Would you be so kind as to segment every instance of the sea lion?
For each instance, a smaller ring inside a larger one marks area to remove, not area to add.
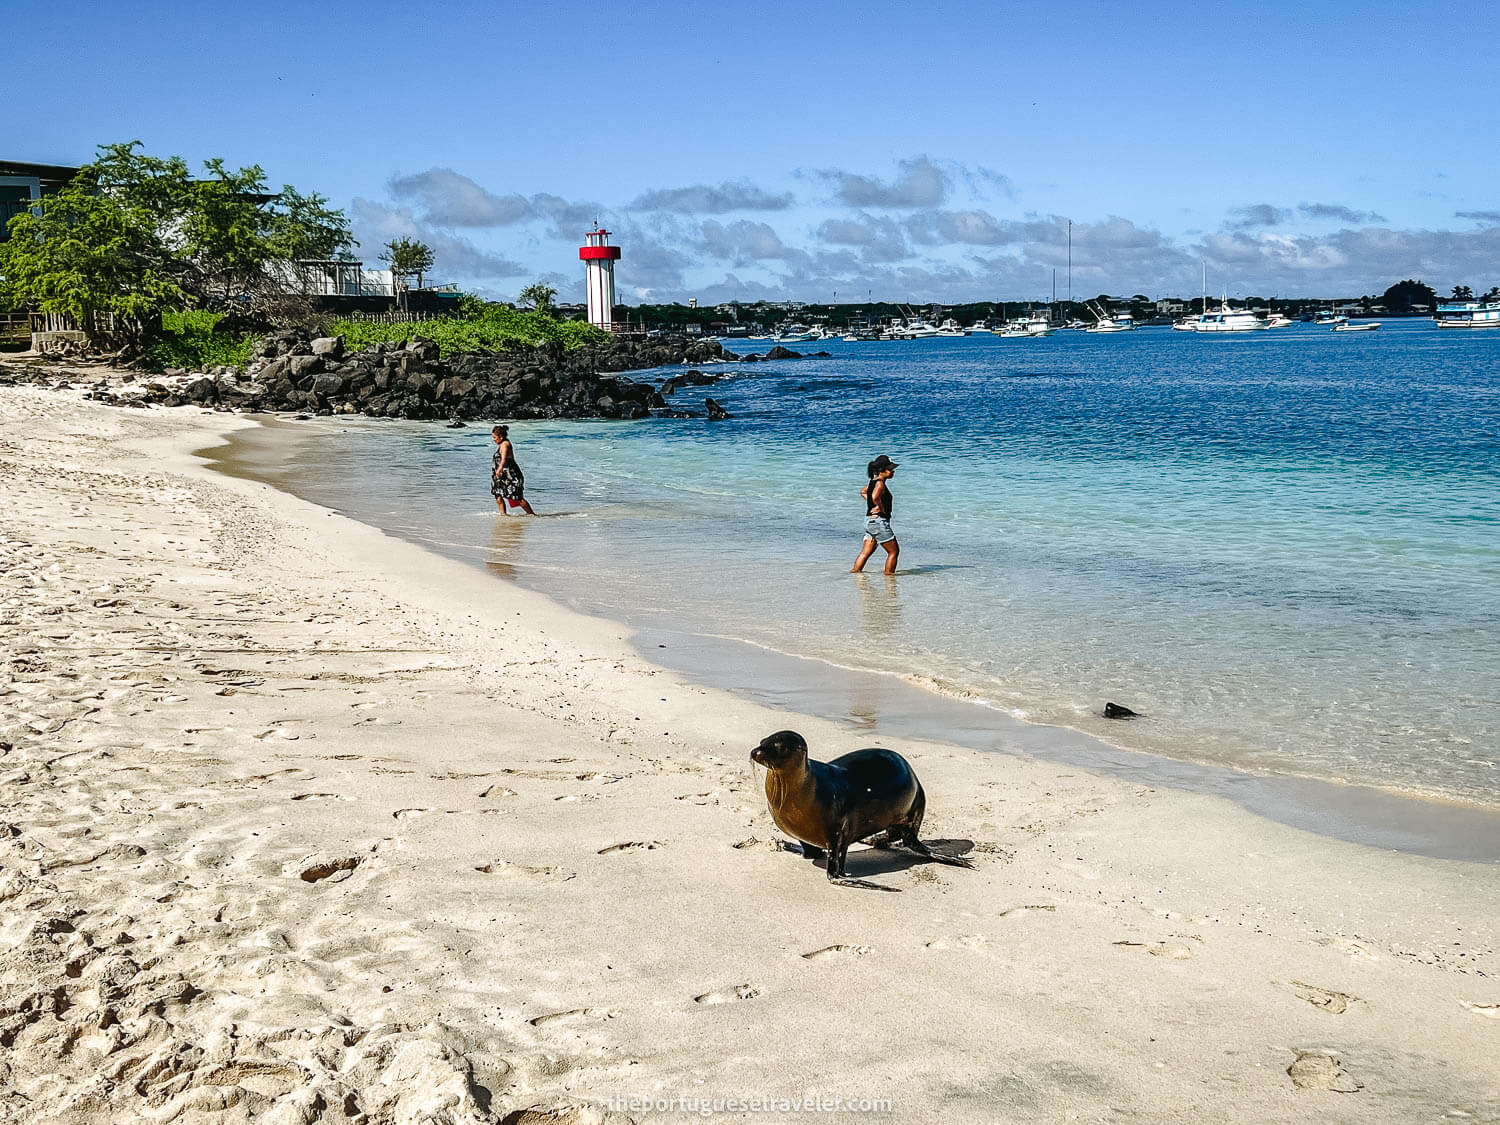
[[[750,754],[752,761],[768,767],[765,790],[774,821],[780,829],[803,843],[803,854],[814,861],[826,855],[828,880],[841,885],[872,887],[876,885],[844,875],[848,846],[883,832],[888,834],[887,844],[900,843],[928,860],[960,867],[973,867],[967,859],[935,853],[917,837],[925,812],[925,793],[910,765],[901,755],[883,748],[861,749],[824,764],[809,759],[806,741],[796,731],[784,730],[766,737]]]

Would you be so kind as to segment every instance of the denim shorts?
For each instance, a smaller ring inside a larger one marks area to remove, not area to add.
[[[875,540],[877,544],[884,544],[895,539],[889,519],[884,517],[873,516],[867,518],[865,522],[865,532],[866,536]]]

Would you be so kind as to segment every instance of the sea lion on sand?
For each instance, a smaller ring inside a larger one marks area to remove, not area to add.
[[[765,790],[774,821],[781,830],[803,842],[803,854],[815,860],[827,855],[828,880],[843,885],[874,887],[879,885],[845,877],[847,847],[885,831],[889,843],[900,843],[925,858],[952,866],[973,867],[967,859],[935,853],[917,837],[925,811],[925,793],[910,765],[900,754],[882,748],[861,749],[824,764],[809,759],[806,741],[797,732],[786,730],[769,735],[751,753],[751,760],[767,767]]]

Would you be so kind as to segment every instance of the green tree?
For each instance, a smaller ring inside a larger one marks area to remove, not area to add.
[[[134,143],[102,147],[98,160],[82,168],[71,183],[10,220],[8,241],[0,244],[0,281],[12,301],[69,316],[94,340],[111,333],[126,342],[139,342],[153,317],[165,308],[190,303],[185,264],[171,245],[192,190],[185,163],[177,158],[164,160],[137,155]]]
[[[1492,286],[1483,296],[1481,299],[1486,302],[1492,302],[1500,299],[1500,286]]]
[[[1454,301],[1465,301],[1474,299],[1471,287],[1464,285],[1457,285],[1453,287],[1451,299]]]
[[[1399,282],[1388,288],[1381,297],[1380,302],[1390,313],[1410,313],[1416,305],[1425,306],[1430,312],[1436,305],[1436,293],[1431,287],[1420,281],[1412,279],[1407,279]]]
[[[319,195],[304,196],[288,185],[277,193],[268,192],[260,167],[229,171],[219,159],[206,162],[207,178],[194,180],[181,157],[157,158],[139,152],[140,141],[100,146],[98,158],[83,167],[71,183],[10,220],[10,238],[0,245],[0,292],[12,302],[70,316],[94,341],[140,344],[160,329],[161,314],[166,310],[248,305],[266,310],[285,298],[295,283],[295,272],[283,264],[304,256],[326,256],[350,244],[347,221]]]
[[[537,312],[550,315],[553,311],[553,304],[558,291],[554,288],[538,281],[522,289],[518,295],[518,300],[522,303],[528,305]]]
[[[386,243],[384,251],[379,255],[381,261],[389,263],[392,275],[393,293],[401,307],[405,308],[407,304],[407,279],[416,275],[419,289],[425,274],[434,264],[434,254],[430,247],[419,241],[402,236]]]

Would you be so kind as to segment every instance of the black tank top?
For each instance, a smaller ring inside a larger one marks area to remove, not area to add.
[[[892,513],[893,499],[888,482],[882,482],[878,477],[870,480],[867,493],[867,517],[883,517],[889,519]],[[882,483],[886,484],[878,501],[875,496],[876,486]]]

